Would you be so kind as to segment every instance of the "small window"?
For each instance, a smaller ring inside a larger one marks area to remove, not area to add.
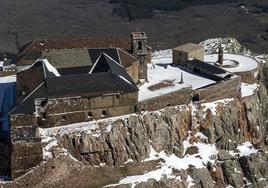
[[[120,98],[120,94],[116,94],[116,98],[119,99]]]
[[[103,116],[107,116],[107,111],[105,110],[102,111],[102,116],[105,117]]]
[[[46,101],[41,101],[41,106],[44,107],[46,103]]]
[[[42,119],[45,120],[46,120],[47,117],[46,112],[43,112],[42,115]]]
[[[142,50],[142,41],[138,41],[138,50]]]
[[[65,115],[62,116],[62,121],[65,121],[67,118],[67,116]]]
[[[194,94],[192,98],[192,101],[197,102],[201,99],[200,98],[199,94]]]
[[[91,111],[88,112],[88,117],[89,119],[94,117],[93,116],[93,115]]]

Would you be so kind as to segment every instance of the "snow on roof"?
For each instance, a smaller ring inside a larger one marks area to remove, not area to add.
[[[253,84],[241,83],[241,93],[242,97],[246,97],[254,94],[257,89],[259,85],[256,83]]]
[[[0,77],[0,83],[5,83],[16,82],[16,75],[12,75],[10,76]]]
[[[215,83],[215,81],[195,75],[182,70],[178,67],[169,65],[172,61],[172,56],[170,56],[170,50],[166,50],[162,53],[158,52],[158,55],[155,51],[154,54],[155,54],[152,58],[152,64],[148,64],[148,82],[144,84],[139,87],[139,101],[145,100],[150,98],[159,96],[168,93],[176,91],[184,88],[193,87],[191,88],[196,89]],[[162,82],[166,80],[169,80],[173,82],[173,86],[167,87],[160,89],[152,91],[147,88],[149,87]],[[183,76],[183,84],[180,84],[181,78],[181,72]]]
[[[47,59],[44,59],[42,60],[44,64],[48,70],[48,71],[53,73],[55,76],[59,77],[60,75],[56,68],[49,63]]]
[[[239,63],[238,66],[228,68],[226,67],[221,67],[227,71],[234,73],[237,72],[243,72],[247,71],[252,70],[258,67],[258,62],[254,59],[250,57],[242,55],[228,54],[224,54],[224,63],[229,63],[230,61],[234,61]],[[205,62],[212,62],[216,63],[218,59],[218,54],[214,54],[210,55],[205,55],[204,58]]]

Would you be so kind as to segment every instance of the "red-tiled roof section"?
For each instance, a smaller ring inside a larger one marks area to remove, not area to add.
[[[109,37],[90,37],[88,38],[72,38],[58,39],[54,39],[36,40],[29,44],[28,47],[24,47],[24,49],[21,53],[21,55],[29,53],[36,51],[41,51],[45,50],[58,49],[79,48],[106,48],[115,47],[120,48],[131,51],[131,39],[129,38]]]

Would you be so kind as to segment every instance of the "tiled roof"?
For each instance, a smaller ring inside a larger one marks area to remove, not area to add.
[[[82,48],[106,48],[115,47],[120,48],[131,51],[131,42],[130,38],[108,37],[90,37],[88,38],[71,38],[53,39],[35,40],[23,46],[21,49],[20,55],[31,53],[35,51],[42,51],[56,49],[61,49]]]

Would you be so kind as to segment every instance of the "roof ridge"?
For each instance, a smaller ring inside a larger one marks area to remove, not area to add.
[[[111,57],[104,52],[102,52],[104,55],[117,64],[121,67],[125,69],[121,64],[116,61]]]
[[[124,50],[120,48],[118,48],[118,49],[127,55],[128,55],[137,60],[137,58],[133,55],[132,54],[127,52]]]

